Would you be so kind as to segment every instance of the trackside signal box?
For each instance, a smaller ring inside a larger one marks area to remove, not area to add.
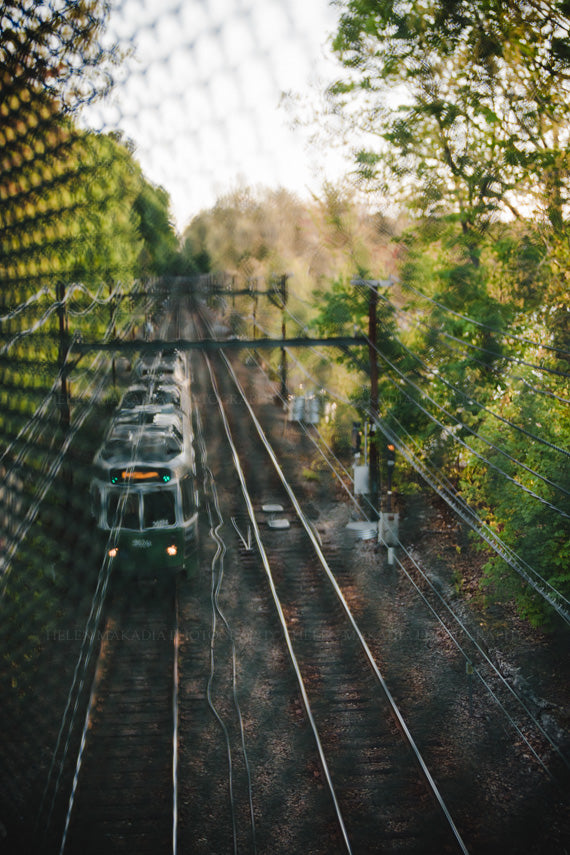
[[[390,512],[381,512],[378,526],[379,542],[389,547],[397,546],[399,539],[399,514]]]

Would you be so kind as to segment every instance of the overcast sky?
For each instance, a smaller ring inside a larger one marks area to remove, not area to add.
[[[122,65],[113,98],[90,113],[88,120],[97,130],[121,130],[136,143],[136,155],[148,178],[170,192],[177,227],[181,230],[199,210],[211,206],[220,195],[241,185],[283,186],[304,194],[321,186],[324,177],[336,178],[341,170],[337,159],[307,145],[308,134],[291,130],[289,114],[280,102],[282,91],[309,96],[335,75],[328,45],[337,14],[325,0],[119,0],[115,0],[108,33],[130,56]]]

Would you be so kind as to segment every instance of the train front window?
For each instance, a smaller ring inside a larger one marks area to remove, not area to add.
[[[143,528],[159,528],[175,525],[176,521],[175,500],[175,495],[173,491],[165,490],[152,490],[154,491],[145,492],[143,498]]]
[[[115,490],[109,492],[107,517],[109,527],[113,528],[120,525],[121,528],[136,530],[140,530],[139,497],[138,492],[130,492],[125,496],[125,490]]]

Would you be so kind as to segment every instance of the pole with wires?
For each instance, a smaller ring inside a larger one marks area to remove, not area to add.
[[[368,346],[370,373],[370,444],[369,448],[370,486],[370,501],[376,515],[378,518],[379,470],[378,449],[376,433],[376,423],[379,415],[378,404],[378,368],[376,348],[377,336],[377,328],[378,284],[375,280],[370,280],[368,315],[368,336],[369,342]]]
[[[69,430],[71,421],[69,397],[69,388],[68,373],[65,368],[69,349],[69,329],[66,305],[66,287],[64,282],[60,280],[57,284],[57,292],[58,338],[58,367],[61,379],[59,397],[60,427],[65,437]]]
[[[288,274],[283,274],[279,279],[279,291],[282,310],[281,327],[282,340],[286,340],[286,310],[288,294],[287,285]],[[287,384],[287,353],[285,347],[281,347],[280,371],[281,383],[280,396],[286,402],[288,397]]]
[[[351,281],[353,285],[367,286],[369,295],[368,306],[368,347],[370,380],[369,429],[370,440],[369,449],[369,497],[375,519],[380,519],[379,498],[379,457],[378,440],[376,430],[379,414],[378,364],[377,359],[378,348],[377,341],[377,334],[378,320],[377,315],[379,296],[378,287],[388,287],[394,284],[394,278],[383,279],[371,279],[353,278]]]

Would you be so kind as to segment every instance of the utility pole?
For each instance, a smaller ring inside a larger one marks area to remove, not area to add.
[[[60,419],[60,426],[65,433],[70,427],[69,391],[66,367],[66,363],[68,352],[68,324],[65,301],[66,291],[64,282],[60,281],[56,285],[57,308],[59,332],[58,361],[58,366],[61,376],[59,401]]]
[[[369,455],[370,477],[370,499],[374,512],[378,517],[379,469],[379,461],[376,431],[376,422],[378,415],[378,369],[376,348],[377,344],[377,314],[378,298],[377,281],[371,281],[369,288],[368,348],[369,352],[370,380],[370,417],[371,421],[370,432],[370,448]]]
[[[281,302],[282,313],[281,328],[282,340],[286,339],[286,308],[288,297],[288,293],[287,284],[288,274],[284,274],[279,279],[279,294]],[[285,347],[281,347],[281,354],[280,372],[281,380],[281,387],[280,394],[283,401],[287,401],[288,396],[287,383],[287,355]]]
[[[369,491],[370,499],[376,518],[380,518],[379,501],[379,455],[376,425],[379,413],[378,373],[377,352],[377,324],[378,288],[392,286],[397,280],[391,277],[385,280],[354,278],[351,281],[353,285],[367,286],[369,290],[368,315],[368,341],[370,384],[370,432],[369,455]]]
[[[116,308],[114,299],[110,299],[110,324],[112,327],[112,335],[114,339],[116,336],[115,314]],[[116,361],[115,356],[113,353],[112,362],[112,378],[113,388],[116,389],[117,382],[116,369]],[[113,291],[113,283],[109,281],[109,296],[112,297]]]
[[[257,332],[256,318],[257,314],[257,302],[258,298],[257,287],[257,277],[249,279],[248,285],[252,298],[253,302],[252,311],[252,318],[253,322],[252,327],[252,339],[255,340]]]

